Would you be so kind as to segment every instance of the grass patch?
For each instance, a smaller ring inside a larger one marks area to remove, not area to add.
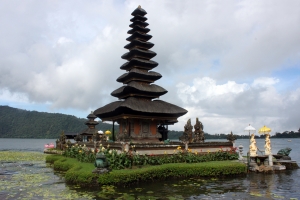
[[[246,173],[246,166],[242,163],[231,161],[217,161],[197,163],[175,163],[152,166],[147,166],[140,168],[132,169],[114,170],[109,173],[100,175],[93,174],[92,171],[96,167],[91,163],[83,163],[78,161],[74,158],[69,158],[59,155],[48,155],[45,162],[52,163],[55,170],[66,171],[65,178],[66,182],[77,184],[83,186],[88,186],[97,184],[104,185],[113,185],[124,184],[126,185],[142,181],[161,180],[170,177],[191,177],[214,176],[232,176]]]

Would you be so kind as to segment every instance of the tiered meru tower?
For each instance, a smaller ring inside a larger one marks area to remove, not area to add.
[[[166,139],[166,137],[159,133],[158,128],[168,124],[173,124],[177,122],[177,118],[187,113],[187,110],[177,106],[158,99],[161,96],[167,93],[167,90],[153,83],[162,77],[159,73],[152,71],[148,71],[158,66],[157,62],[150,60],[157,55],[156,53],[150,50],[154,45],[153,43],[147,41],[153,37],[147,33],[151,30],[149,28],[145,28],[150,24],[146,23],[147,18],[144,16],[148,13],[139,6],[139,7],[132,12],[133,18],[129,21],[133,22],[129,25],[132,29],[127,32],[132,35],[126,39],[129,43],[124,48],[130,50],[121,57],[128,61],[120,67],[122,70],[126,70],[126,73],[120,76],[116,81],[123,83],[123,86],[111,93],[112,96],[119,98],[119,100],[98,109],[93,113],[103,121],[110,121],[117,122],[120,128],[117,135],[117,138],[130,138],[131,140],[150,141],[157,141],[160,139]]]

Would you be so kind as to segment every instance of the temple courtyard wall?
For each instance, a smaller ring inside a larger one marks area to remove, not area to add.
[[[87,142],[79,142],[78,145],[84,145],[89,148],[94,149],[94,147],[99,148],[100,144],[105,148],[109,147],[110,149],[114,149],[121,153],[125,151],[125,152],[134,150],[136,152],[141,155],[158,155],[173,154],[178,152],[178,150],[185,150],[189,151],[193,153],[202,154],[217,152],[221,150],[224,151],[230,151],[233,147],[233,142],[211,142],[197,143],[183,144],[182,142],[172,141],[170,143],[166,144],[162,142],[146,143],[123,142],[115,141],[117,142],[103,142],[99,143]]]

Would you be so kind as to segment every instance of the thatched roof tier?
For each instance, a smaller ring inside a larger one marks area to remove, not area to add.
[[[131,22],[137,21],[137,20],[145,22],[147,19],[146,17],[139,15],[137,15],[130,19]]]
[[[143,8],[142,10],[141,6],[137,6],[139,7],[135,9],[131,14],[131,15],[136,16],[138,15],[143,16],[147,14],[147,13]]]
[[[130,50],[131,49],[136,48],[149,49],[153,47],[154,45],[153,43],[149,42],[145,42],[138,40],[134,39],[136,40],[133,40],[128,44],[125,46],[123,47]]]
[[[98,117],[94,115],[92,111],[87,117],[89,119],[94,119]]]
[[[89,120],[85,122],[85,125],[95,125],[95,126],[99,124],[99,122],[95,121],[91,121]]]
[[[156,56],[156,53],[152,51],[148,50],[143,50],[136,48],[134,48],[129,51],[131,52],[128,52],[122,55],[121,58],[128,60],[131,60],[133,58],[138,58],[150,60],[152,58]]]
[[[124,118],[131,118],[150,119],[158,121],[164,121],[165,124],[173,124],[177,122],[177,118],[187,113],[187,110],[175,105],[159,100],[152,100],[167,93],[167,90],[159,86],[152,83],[161,78],[160,74],[155,72],[149,71],[158,66],[157,62],[150,60],[157,55],[155,52],[148,50],[155,45],[147,41],[153,37],[147,33],[151,30],[146,28],[149,24],[146,22],[147,18],[143,16],[146,15],[146,11],[139,6],[138,8],[133,11],[132,15],[135,16],[129,21],[132,21],[131,28],[133,28],[127,32],[132,35],[126,39],[131,42],[124,47],[130,51],[121,56],[128,61],[120,67],[123,70],[129,71],[121,76],[116,81],[127,84],[112,92],[111,95],[125,100],[113,102],[96,110],[94,114],[103,120],[108,121],[112,121]]]
[[[135,26],[135,27],[127,32],[129,34],[133,34],[134,32],[147,33],[151,30],[148,28],[144,28],[138,25]]]
[[[137,20],[136,21],[130,24],[129,27],[133,28],[138,25],[139,26],[143,27],[147,27],[149,24],[146,22],[141,21]]]
[[[113,102],[94,111],[95,115],[101,119],[105,121],[112,120],[120,118],[120,114],[125,117],[128,116],[135,116],[138,118],[153,118],[163,120],[161,119],[177,120],[177,118],[187,113],[187,110],[175,105],[166,102],[161,100],[156,100],[152,101],[133,97],[129,97],[123,101],[119,101]]]
[[[161,87],[157,85],[153,84],[149,85],[150,84],[142,84],[138,82],[134,81],[133,81],[124,86],[123,86],[116,90],[111,93],[111,95],[117,97],[121,99],[126,98],[131,96],[135,96],[146,97],[153,99],[153,98],[157,98],[162,95],[166,94],[168,91]]]
[[[140,33],[140,32],[135,31],[132,35],[125,39],[128,41],[131,41],[135,39],[137,39],[143,41],[147,41],[151,39],[152,37],[152,35]]]
[[[86,129],[79,134],[82,135],[90,135],[90,136],[94,134],[95,132],[97,135],[98,131],[99,130],[95,129],[88,128]]]
[[[134,68],[139,68],[148,70],[152,70],[154,68],[158,66],[158,63],[154,61],[150,60],[146,60],[137,58],[133,58],[128,62],[124,63],[120,68],[121,69],[130,71],[128,70],[130,70]]]
[[[138,68],[132,68],[129,73],[126,73],[120,76],[117,80],[119,82],[126,83],[126,84],[130,82],[131,81],[138,81],[151,83],[161,78],[162,76],[162,75],[156,72],[150,71],[149,72],[144,70],[136,69]]]

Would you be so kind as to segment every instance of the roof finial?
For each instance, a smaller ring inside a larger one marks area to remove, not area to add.
[[[138,8],[141,9],[141,6],[139,4]]]

